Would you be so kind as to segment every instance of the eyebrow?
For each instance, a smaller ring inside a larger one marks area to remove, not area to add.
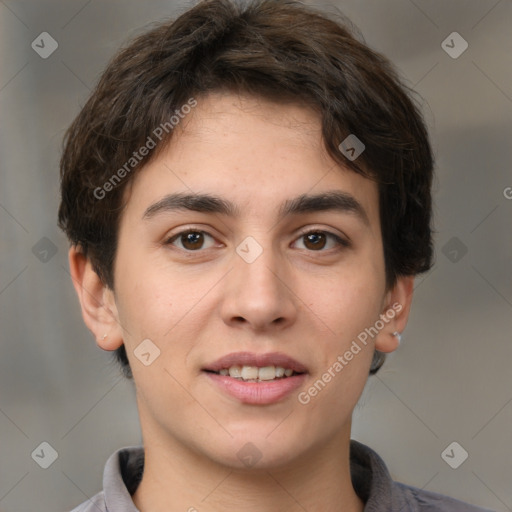
[[[314,195],[303,194],[294,198],[286,200],[281,206],[278,213],[278,219],[281,220],[288,216],[325,211],[336,211],[354,215],[365,224],[369,226],[369,218],[363,206],[351,194],[340,191],[331,191]],[[159,214],[183,210],[205,213],[214,213],[234,217],[240,216],[240,211],[237,205],[216,195],[201,193],[174,193],[165,196],[161,199],[147,208],[142,217],[145,221]]]

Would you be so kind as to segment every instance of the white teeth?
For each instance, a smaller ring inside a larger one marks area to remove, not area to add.
[[[242,367],[238,366],[233,366],[229,368],[229,373],[230,377],[241,378],[241,373]]]
[[[274,366],[266,366],[268,367],[263,367],[259,369],[258,376],[259,379],[264,381],[269,380],[273,380],[276,376],[276,370]]]
[[[258,367],[250,366],[243,366],[241,371],[241,375],[242,379],[246,380],[257,379],[258,377]]]
[[[282,367],[276,367],[275,370],[275,376],[278,378],[280,378],[284,376],[285,374],[285,369]]]
[[[231,377],[248,381],[269,381],[278,378],[289,377],[293,375],[293,370],[277,366],[268,366],[259,368],[254,366],[246,366],[234,365],[227,369],[221,369],[218,373],[221,375],[225,376],[229,375]]]

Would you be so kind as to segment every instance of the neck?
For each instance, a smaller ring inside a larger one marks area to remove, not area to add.
[[[218,512],[238,507],[247,512],[272,512],[283,509],[292,512],[316,511],[333,512],[342,510],[346,512],[362,512],[365,506],[353,489],[350,472],[349,452],[350,442],[350,424],[347,431],[321,446],[316,446],[284,465],[273,467],[243,469],[226,466],[189,449],[175,439],[166,439],[162,442],[162,437],[144,434],[145,446],[145,461],[143,478],[132,498],[140,512]]]

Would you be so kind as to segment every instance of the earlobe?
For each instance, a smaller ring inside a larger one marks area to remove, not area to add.
[[[414,276],[399,276],[396,283],[392,289],[387,293],[381,317],[386,321],[384,326],[375,339],[375,349],[385,353],[391,353],[399,347],[401,340],[401,335],[406,326],[412,302],[414,283]]]
[[[107,351],[115,350],[123,344],[122,330],[119,323],[117,310],[113,293],[102,281],[93,268],[90,259],[85,256],[79,246],[71,246],[68,255],[71,275],[74,287],[80,302],[83,320],[96,339],[98,346]]]
[[[123,343],[122,338],[114,337],[110,338],[108,333],[104,333],[101,337],[96,340],[98,346],[106,351],[113,351],[119,348]]]

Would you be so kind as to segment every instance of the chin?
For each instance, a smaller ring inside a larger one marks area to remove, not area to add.
[[[298,433],[296,437],[283,430],[278,436],[275,432],[268,435],[277,426],[275,421],[270,429],[254,429],[246,428],[244,434],[239,434],[216,444],[216,450],[212,453],[210,444],[208,448],[209,456],[212,460],[233,470],[250,471],[275,469],[286,466],[302,455],[307,448],[304,439]]]

